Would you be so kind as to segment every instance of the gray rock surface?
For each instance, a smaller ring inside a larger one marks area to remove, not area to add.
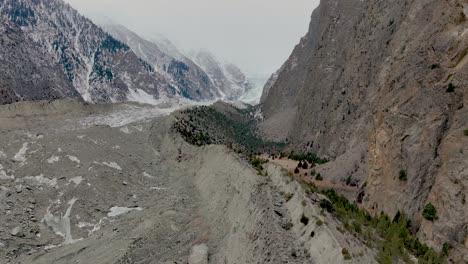
[[[226,147],[217,145],[198,147],[188,144],[179,135],[169,132],[176,116],[161,117],[166,113],[162,108],[158,114],[153,107],[124,104],[108,105],[83,105],[76,101],[60,100],[52,102],[25,102],[0,107],[0,142],[7,142],[0,146],[0,211],[0,234],[1,240],[0,263],[24,264],[35,263],[187,263],[195,246],[205,244],[208,248],[209,258],[207,262],[205,249],[198,251],[201,258],[190,260],[205,263],[372,263],[375,253],[349,234],[341,234],[336,227],[339,223],[329,214],[322,214],[317,197],[306,196],[301,186],[287,177],[277,166],[268,166],[269,177],[260,176],[248,163]],[[326,221],[327,225],[319,226],[312,222],[305,225],[299,221],[303,214]],[[344,260],[340,250],[345,247],[357,256],[351,260]],[[12,236],[11,229],[22,226],[24,237]],[[292,198],[287,201],[280,192],[292,193]],[[310,237],[312,230],[317,235]]]
[[[454,258],[460,260],[468,251],[467,215],[468,209],[465,199],[467,191],[468,164],[465,154],[468,148],[468,140],[463,131],[468,129],[467,93],[468,83],[467,29],[466,1],[456,0],[444,1],[426,0],[422,1],[402,0],[389,2],[375,1],[333,1],[322,1],[312,16],[309,32],[300,42],[280,72],[276,81],[263,101],[263,113],[266,121],[262,124],[262,133],[270,138],[292,141],[298,149],[315,152],[337,161],[329,164],[331,177],[341,178],[350,176],[359,181],[365,192],[363,205],[376,214],[383,210],[393,216],[399,209],[409,213],[415,226],[419,228],[419,237],[433,246],[440,247],[447,240],[454,248]],[[431,201],[438,210],[439,219],[433,222],[422,219],[422,208]],[[408,178],[405,182],[398,178],[400,170],[407,171]]]

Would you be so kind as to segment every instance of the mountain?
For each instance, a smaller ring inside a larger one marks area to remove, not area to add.
[[[62,83],[52,84],[52,86],[68,87],[70,83],[85,101],[96,103],[105,103],[125,101],[135,97],[148,97],[161,98],[174,96],[178,93],[161,75],[155,72],[150,66],[135,55],[127,45],[117,40],[60,0],[5,0],[0,2],[0,15],[16,27],[21,29],[23,37],[32,41],[29,45],[35,46],[39,53],[44,53],[43,58],[49,58],[47,67],[53,69],[60,68],[62,73],[58,72],[54,73],[57,77],[64,73],[69,82],[68,86]],[[39,88],[31,85],[23,87],[22,94],[18,94],[17,97],[27,99],[29,92]],[[19,60],[19,67],[29,67],[29,60]],[[20,50],[11,50],[10,54],[16,54],[21,57]],[[35,75],[28,75],[29,80]],[[32,59],[37,57],[27,56]],[[7,83],[3,84],[11,86]]]
[[[356,201],[376,215],[382,211],[392,216],[404,211],[411,217],[413,228],[420,239],[439,249],[447,241],[460,261],[468,255],[468,208],[466,203],[468,168],[466,156],[468,149],[468,109],[468,49],[468,6],[465,1],[456,0],[442,1],[428,0],[368,1],[352,0],[348,1],[329,0],[321,2],[319,7],[313,12],[308,33],[304,36],[278,74],[277,79],[263,98],[262,110],[265,119],[260,128],[265,137],[290,141],[297,150],[315,152],[332,160],[327,166],[327,176],[337,181],[354,180],[362,189]],[[437,210],[437,219],[427,220],[423,213],[430,203]]]
[[[198,51],[196,52],[191,52],[190,55],[194,62],[198,64],[208,75],[211,80],[218,89],[223,98],[230,100],[236,99],[238,98],[252,88],[250,82],[242,71],[235,65],[231,63],[222,64],[217,60],[213,54],[207,51]]]
[[[59,66],[55,64],[49,64],[54,59],[50,54],[42,50],[40,46],[27,36],[23,32],[18,26],[0,18],[0,66],[0,104],[8,104],[25,100],[57,99],[68,97],[80,97]]]
[[[102,25],[112,36],[129,46],[134,53],[140,58],[152,66],[156,72],[162,75],[176,90],[180,94],[187,98],[195,100],[209,100],[221,97],[221,95],[211,81],[206,73],[197,65],[183,54],[166,39],[158,43],[146,40],[130,30],[120,25],[110,24]]]

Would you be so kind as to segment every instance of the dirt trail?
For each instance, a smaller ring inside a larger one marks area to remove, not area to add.
[[[339,184],[335,183],[325,180],[319,181],[314,179],[310,177],[312,171],[320,167],[319,165],[313,168],[305,169],[299,168],[299,173],[294,173],[294,171],[298,165],[298,161],[293,160],[286,158],[277,158],[273,159],[268,155],[264,154],[259,156],[261,157],[259,158],[266,159],[270,162],[278,165],[287,170],[288,172],[293,173],[294,177],[305,181],[310,183],[314,183],[317,187],[325,189],[329,189],[329,188],[342,191],[357,193],[359,189],[356,187]]]

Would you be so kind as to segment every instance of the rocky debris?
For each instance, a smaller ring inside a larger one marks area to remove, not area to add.
[[[301,40],[281,69],[276,80],[264,97],[262,109],[265,119],[260,128],[267,138],[290,141],[300,150],[313,152],[336,161],[327,164],[330,176],[340,182],[351,176],[366,194],[361,198],[364,206],[377,215],[381,210],[392,216],[399,210],[409,214],[421,239],[439,250],[447,240],[453,247],[453,260],[461,262],[468,249],[462,244],[468,239],[465,194],[468,187],[462,179],[467,173],[468,164],[464,155],[468,148],[468,139],[462,132],[468,125],[467,97],[468,77],[466,49],[468,38],[464,33],[467,26],[464,0],[426,1],[405,0],[389,2],[373,1],[322,1],[312,15],[309,31]],[[439,210],[439,219],[433,222],[422,220],[422,210],[429,201]],[[407,179],[398,177],[401,170],[406,171]]]
[[[300,186],[273,167],[268,169],[271,177],[261,176],[234,152],[224,146],[214,145],[198,147],[187,143],[176,133],[170,132],[177,115],[155,118],[152,123],[144,122],[126,123],[131,134],[122,132],[119,126],[78,126],[71,129],[67,123],[92,123],[90,117],[95,118],[94,122],[101,122],[99,115],[101,107],[91,106],[94,113],[69,111],[36,118],[43,110],[30,111],[35,115],[16,118],[0,125],[0,141],[12,143],[2,146],[8,158],[14,156],[25,140],[31,142],[24,156],[26,162],[21,168],[19,162],[12,165],[18,180],[39,173],[58,180],[55,187],[40,181],[28,187],[24,184],[19,194],[14,187],[21,184],[1,180],[0,196],[7,199],[0,199],[0,209],[11,213],[0,214],[0,235],[3,245],[0,255],[0,263],[72,263],[77,261],[91,263],[98,261],[102,263],[187,263],[192,253],[192,260],[204,263],[259,263],[328,263],[345,263],[340,250],[345,246],[352,254],[367,249],[360,241],[349,240],[335,229],[332,218],[320,215],[321,208],[318,204],[308,203]],[[356,257],[346,263],[373,263],[371,252],[363,257]],[[45,137],[32,141],[20,133],[26,129],[30,132],[39,133]],[[122,170],[96,164],[111,161],[117,162]],[[24,237],[12,236],[11,230],[21,226]],[[315,226],[314,217],[326,220],[330,225]],[[45,161],[53,155],[61,157],[59,162],[51,164]],[[67,159],[67,155],[78,157],[81,167]],[[82,177],[79,185],[72,182],[78,174]],[[204,245],[209,249],[192,249],[194,245]],[[293,194],[288,200],[281,192]],[[5,128],[9,123],[14,124],[15,129]],[[285,222],[290,222],[288,229],[282,227]],[[310,219],[306,225],[302,215]],[[7,162],[0,158],[2,165]],[[118,144],[120,149],[113,148]]]
[[[11,235],[17,237],[23,237],[24,235],[22,227],[18,226],[14,228],[13,228],[11,232]]]

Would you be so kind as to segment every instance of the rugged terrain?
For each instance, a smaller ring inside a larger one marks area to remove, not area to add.
[[[244,160],[226,146],[212,145],[198,147],[189,144],[171,129],[177,116],[167,115],[172,109],[123,104],[108,106],[85,105],[73,100],[52,102],[22,103],[2,107],[0,113],[0,139],[3,143],[0,154],[0,207],[4,213],[0,217],[0,263],[293,263],[374,263],[373,257],[376,253],[350,234],[338,232],[337,227],[341,225],[333,216],[323,212],[318,203],[319,194],[306,194],[299,184],[288,177],[278,166],[271,164],[266,167],[269,177],[261,176]]]
[[[252,85],[242,71],[235,65],[231,63],[222,63],[218,61],[213,54],[205,50],[203,51],[198,51],[190,53],[190,56],[194,62],[198,65],[206,72],[213,83],[219,90],[222,96],[221,98],[227,100],[233,100],[238,98],[243,95],[252,88]]]
[[[117,39],[128,45],[135,53],[138,57],[151,65],[155,71],[164,76],[171,84],[181,94],[190,99],[197,100],[208,100],[221,97],[219,87],[215,87],[206,73],[201,68],[188,58],[181,53],[176,57],[171,55],[166,51],[161,50],[157,44],[151,41],[146,40],[130,30],[121,25],[109,24],[104,25],[105,30]],[[168,43],[163,47],[167,47]]]
[[[298,150],[315,152],[332,159],[322,175],[340,183],[351,177],[362,186],[363,206],[376,214],[382,211],[394,216],[399,210],[409,214],[419,237],[431,245],[440,248],[447,241],[453,249],[453,261],[468,261],[468,206],[466,202],[468,171],[466,155],[468,148],[468,112],[466,108],[468,100],[468,33],[468,2],[460,0],[441,1],[429,0],[420,1],[406,0],[388,2],[382,1],[322,1],[312,15],[309,31],[296,47],[288,60],[266,88],[262,99],[264,120],[260,130],[267,138],[292,142]],[[437,219],[429,220],[423,218],[422,211],[430,202],[437,209]]]

